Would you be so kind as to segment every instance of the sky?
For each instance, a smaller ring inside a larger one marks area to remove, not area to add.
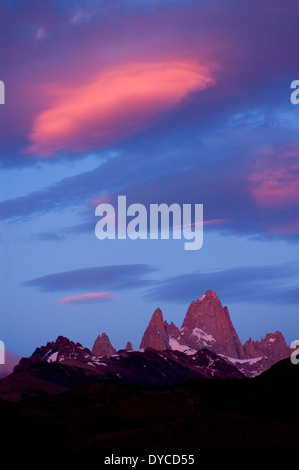
[[[249,338],[259,340],[269,332],[282,331],[288,344],[299,337],[299,135],[299,107],[291,103],[291,82],[299,78],[297,54],[299,7],[297,0],[80,0],[0,0],[1,55],[0,78],[5,83],[5,104],[0,106],[0,215],[0,338],[12,354],[29,355],[38,347],[63,335],[90,348],[98,335],[106,331],[116,349],[124,348],[128,340],[136,350],[152,314],[159,305],[166,320],[181,326],[189,304],[210,289],[217,293],[223,305],[227,305],[234,325],[243,343]],[[108,203],[117,209],[118,195],[126,195],[128,205],[138,203],[148,208],[152,204],[203,204],[203,246],[198,250],[184,250],[184,239],[98,239],[95,234],[97,204]]]

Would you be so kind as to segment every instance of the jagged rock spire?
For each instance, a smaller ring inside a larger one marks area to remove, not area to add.
[[[148,326],[145,331],[141,343],[140,348],[151,348],[159,350],[164,350],[169,349],[168,338],[163,319],[163,315],[161,309],[157,308],[153,314],[150,321]]]
[[[99,335],[96,339],[92,349],[92,354],[99,357],[102,356],[108,356],[116,353],[116,351],[112,345],[108,336],[106,333],[102,333],[102,335]]]

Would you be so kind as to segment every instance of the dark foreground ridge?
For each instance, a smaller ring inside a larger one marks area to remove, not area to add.
[[[77,387],[64,393],[28,402],[16,403],[0,400],[1,426],[1,442],[4,448],[12,447],[27,450],[81,450],[142,451],[154,449],[163,451],[229,449],[262,449],[275,450],[296,449],[299,432],[299,414],[295,399],[295,393],[299,384],[299,368],[291,364],[290,360],[286,359],[274,365],[267,371],[255,378],[214,380],[206,379],[195,379],[176,385],[150,388],[134,384],[127,384],[110,380],[101,381]],[[44,363],[43,366],[56,369],[60,364],[50,364]],[[79,384],[80,378],[74,376],[73,380]],[[42,369],[39,373],[42,380]]]
[[[195,351],[190,356],[178,351],[158,351],[151,349],[136,351],[129,351],[123,350],[114,355],[99,358],[93,355],[87,348],[83,348],[79,343],[75,344],[66,338],[60,336],[56,342],[50,342],[47,346],[37,349],[30,358],[22,360],[11,375],[0,381],[0,398],[10,401],[31,401],[53,395],[57,395],[77,387],[105,380],[113,380],[126,384],[134,384],[149,387],[177,384],[194,378],[205,379],[244,378],[243,374],[235,367],[216,354],[206,349]],[[61,360],[47,361],[52,355],[59,357],[57,352],[52,352],[54,347],[64,354],[60,356]]]

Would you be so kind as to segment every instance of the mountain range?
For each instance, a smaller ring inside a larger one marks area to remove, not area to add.
[[[27,451],[50,450],[144,451],[151,450],[177,452],[189,450],[202,452],[218,449],[261,450],[297,449],[298,413],[293,397],[299,383],[299,370],[288,358],[292,350],[286,344],[281,332],[269,333],[260,341],[248,340],[242,345],[234,328],[227,307],[222,307],[216,293],[209,291],[190,305],[180,329],[175,324],[164,321],[160,308],[155,310],[141,340],[140,349],[134,351],[129,341],[123,350],[116,351],[105,332],[97,336],[91,350],[62,336],[36,349],[30,357],[22,358],[12,374],[0,380],[0,412],[1,418],[0,437],[3,448],[23,449]]]
[[[157,307],[143,336],[140,347],[145,348],[150,347],[157,350],[178,350],[189,354],[193,350],[199,350],[206,348],[233,364],[247,376],[255,376],[267,369],[273,364],[291,355],[291,348],[287,345],[281,332],[269,333],[259,341],[254,341],[250,338],[242,345],[231,320],[227,306],[222,305],[216,293],[210,290],[201,297],[190,304],[180,329],[172,323],[168,324],[163,318],[162,311]]]
[[[203,296],[190,304],[180,330],[175,324],[164,321],[162,312],[158,307],[154,312],[141,340],[140,349],[134,351],[131,343],[127,342],[126,349],[117,351],[112,345],[107,334],[103,333],[97,337],[91,350],[62,336],[36,349],[30,357],[22,358],[11,375],[0,381],[0,399],[15,401],[30,400],[50,395],[55,395],[80,386],[102,380],[114,380],[128,384],[136,384],[149,387],[174,385],[192,379],[234,379],[257,376],[279,361],[290,356],[292,350],[286,344],[281,332],[267,334],[261,341],[248,340],[242,345],[232,323],[227,307],[223,307],[217,295],[211,291],[207,291]]]

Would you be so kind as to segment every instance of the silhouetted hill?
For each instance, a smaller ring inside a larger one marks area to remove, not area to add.
[[[135,451],[155,449],[164,451],[230,449],[256,450],[261,449],[276,450],[297,449],[299,428],[299,412],[296,403],[296,393],[299,383],[299,368],[291,364],[290,360],[283,360],[261,375],[255,378],[214,380],[206,379],[195,379],[176,385],[150,388],[134,384],[128,384],[107,380],[82,386],[58,395],[39,400],[32,403],[16,403],[1,401],[0,406],[2,432],[1,441],[5,448],[12,443],[19,448],[48,450],[55,449],[67,449]]]

